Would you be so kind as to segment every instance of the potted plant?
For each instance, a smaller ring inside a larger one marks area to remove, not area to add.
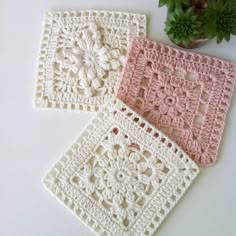
[[[221,43],[224,39],[229,42],[231,35],[236,35],[236,1],[230,0],[176,0],[178,1],[170,0],[159,0],[159,6],[161,7],[165,5],[168,7],[168,14],[166,22],[165,31],[171,40],[176,44],[182,47],[189,48],[197,47],[209,39],[216,38],[217,44]]]

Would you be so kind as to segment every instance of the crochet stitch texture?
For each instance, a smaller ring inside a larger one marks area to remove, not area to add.
[[[199,172],[197,165],[172,141],[138,115],[121,101],[117,99],[108,103],[98,112],[96,116],[62,158],[52,169],[44,179],[45,186],[55,195],[85,223],[93,229],[97,234],[107,236],[111,235],[122,236],[129,236],[152,235],[167,215],[185,192]]]
[[[38,68],[38,78],[34,103],[36,108],[48,108],[78,110],[95,111],[109,98],[114,96],[114,89],[117,83],[117,79],[122,68],[124,59],[129,43],[131,37],[138,36],[146,36],[146,16],[139,14],[87,10],[89,11],[67,12],[48,12],[46,15],[39,63]]]
[[[207,166],[213,164],[216,160],[226,117],[235,83],[236,69],[235,65],[226,61],[211,57],[194,53],[187,52],[148,40],[136,38],[132,42],[128,56],[127,63],[123,71],[117,95],[123,101],[173,140],[198,164],[202,166]]]

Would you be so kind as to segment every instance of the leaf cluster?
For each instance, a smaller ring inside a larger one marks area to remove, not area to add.
[[[166,24],[165,30],[168,35],[176,44],[181,45],[181,44],[186,47],[190,44],[190,42],[198,38],[201,32],[201,23],[198,19],[198,15],[194,14],[193,8],[189,8],[187,11],[183,11],[182,8],[176,8],[175,11],[171,12],[169,16],[169,18]]]
[[[236,0],[207,0],[207,6],[201,14],[197,14],[194,10],[194,6],[190,4],[193,2],[189,0],[179,0],[175,1],[171,0],[159,0],[159,7],[167,5],[168,9],[170,13],[169,17],[167,21],[165,30],[170,38],[177,44],[182,44],[185,46],[194,40],[203,36],[210,38],[216,38],[217,43],[221,43],[224,39],[229,42],[231,35],[236,35]]]
[[[236,35],[236,1],[214,0],[209,0],[208,2],[208,6],[204,14],[204,24],[206,35],[210,38],[216,38],[218,44],[220,43],[225,39],[226,41],[230,41],[231,34],[232,35]]]
[[[172,11],[176,8],[181,7],[184,5],[188,6],[190,2],[190,0],[159,0],[159,7],[161,7],[165,5],[167,6],[170,11]]]

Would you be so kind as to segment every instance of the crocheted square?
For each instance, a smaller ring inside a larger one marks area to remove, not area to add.
[[[89,11],[67,12],[48,12],[45,18],[44,29],[38,68],[38,77],[34,105],[37,108],[46,108],[95,111],[109,98],[114,97],[114,90],[119,76],[131,37],[138,36],[146,36],[146,15],[128,13],[99,11],[87,10]]]
[[[234,87],[236,71],[234,64],[216,58],[183,51],[159,43],[137,38],[133,40],[128,56],[127,65],[125,66],[118,91],[118,97],[122,100],[156,127],[162,131],[173,140],[197,163],[202,166],[207,166],[213,164],[216,160],[217,154],[226,117]]]
[[[154,127],[145,121],[131,109],[119,100],[115,100],[104,106],[76,141],[69,149],[44,179],[45,186],[54,194],[85,223],[89,226],[99,235],[133,236],[146,235],[151,236],[181,197],[199,172],[197,165],[173,142]]]

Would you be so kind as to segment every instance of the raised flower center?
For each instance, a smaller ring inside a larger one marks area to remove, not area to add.
[[[123,182],[125,180],[126,174],[123,170],[118,170],[120,171],[117,171],[116,175],[116,179],[120,182]]]
[[[93,66],[91,67],[93,67],[97,60],[97,57],[95,53],[91,51],[86,51],[88,52],[85,52],[83,59],[84,63],[89,67]]]
[[[175,105],[176,102],[176,98],[172,96],[167,96],[165,99],[165,101],[166,105],[171,106]]]
[[[94,175],[92,174],[87,176],[87,181],[90,183],[94,183],[96,179]]]

